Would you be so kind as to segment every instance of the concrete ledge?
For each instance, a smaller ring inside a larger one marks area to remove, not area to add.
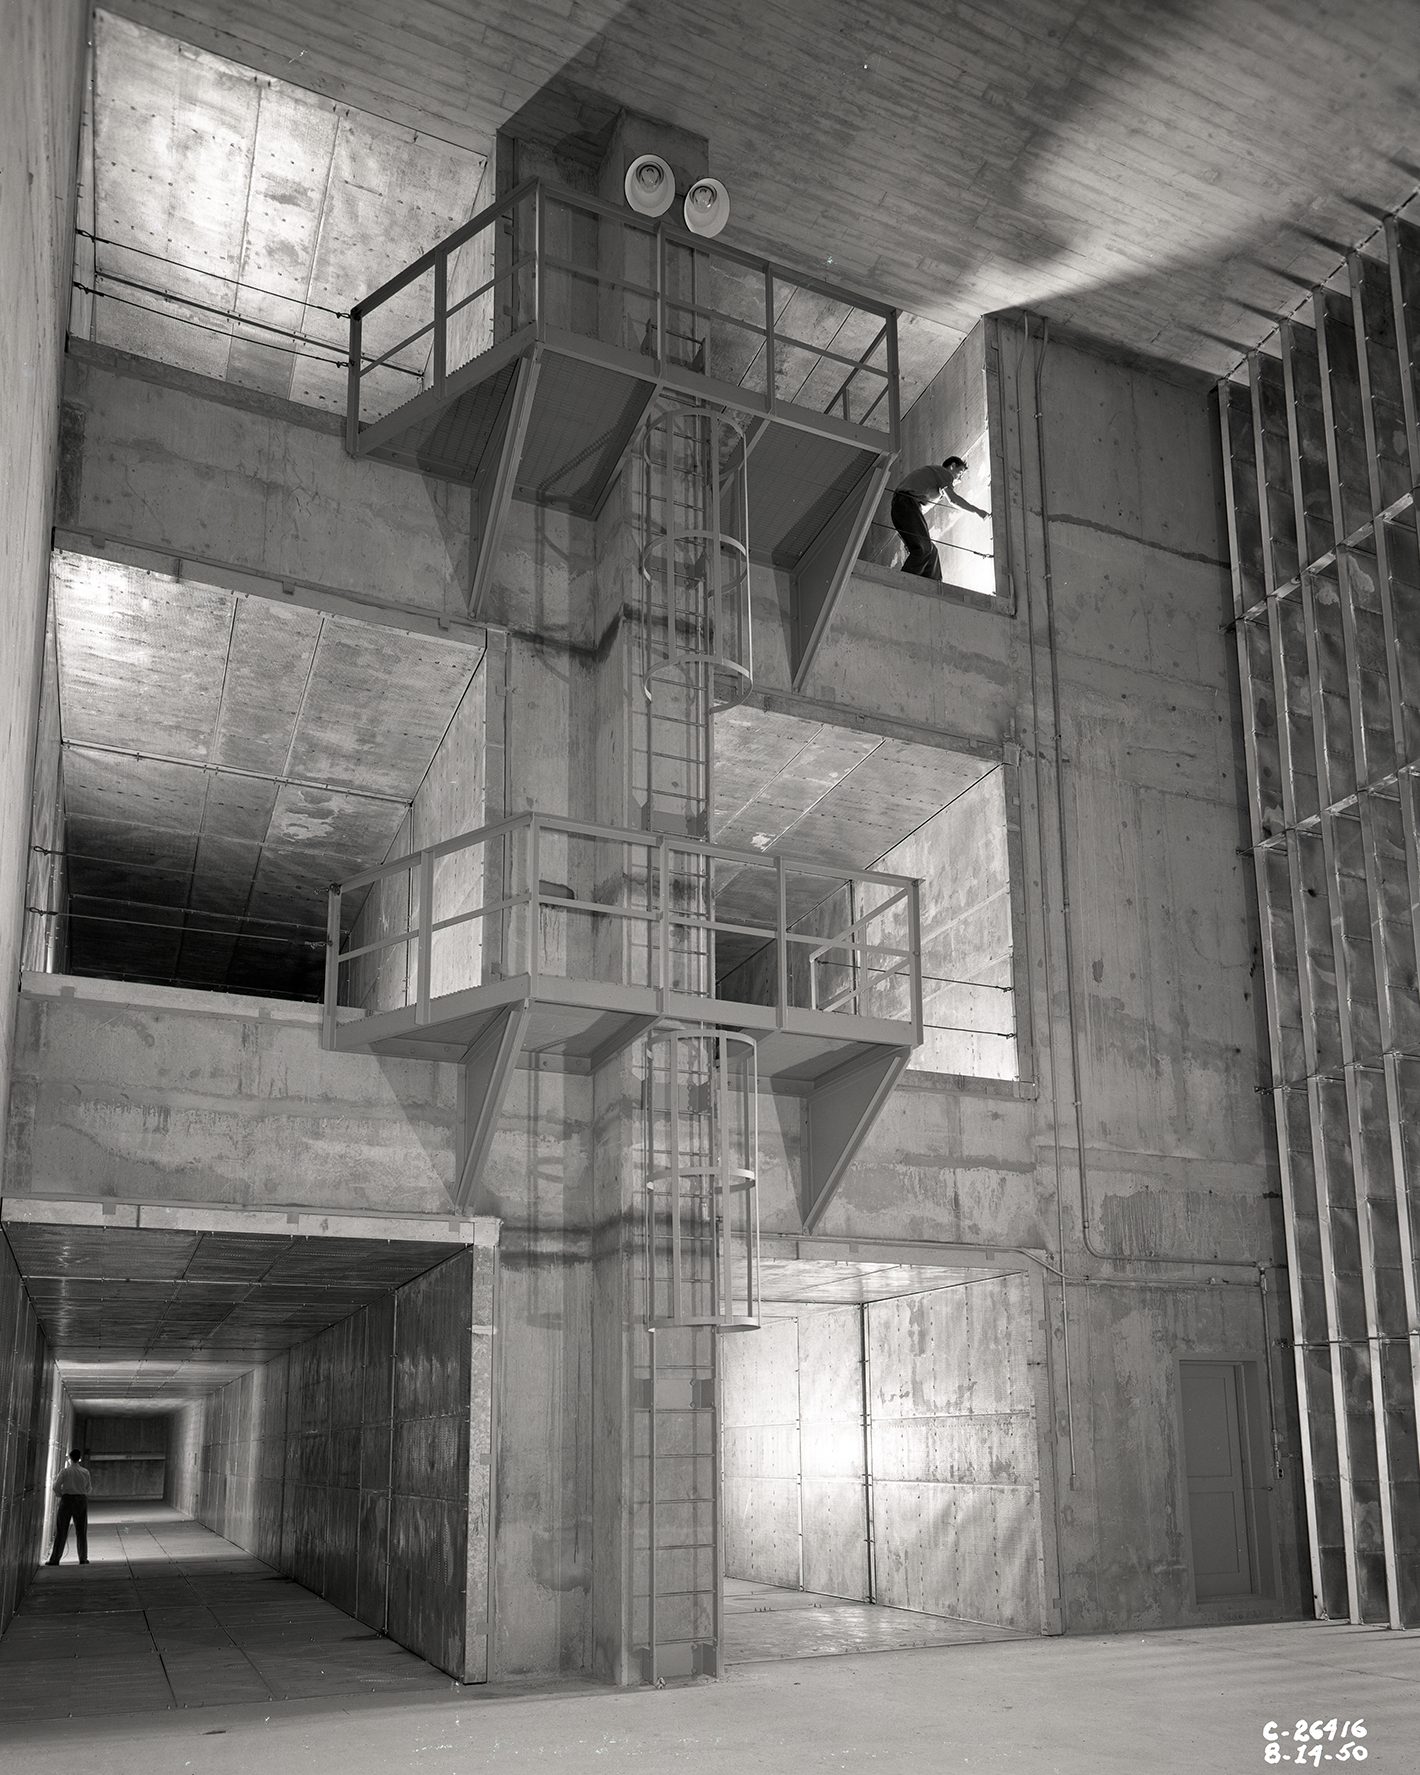
[[[25,971],[21,977],[21,991],[25,996],[168,1011],[194,1011],[206,1016],[235,1018],[321,1028],[324,1007],[316,1003],[242,995],[198,988],[179,988],[83,976],[62,975]],[[359,1022],[364,1014],[358,1007],[339,1007],[336,1014],[339,1022]]]
[[[985,593],[860,560],[852,568],[850,577],[910,592],[944,602],[961,604],[989,611],[1005,617],[1015,616],[1014,606],[1010,601],[992,593]]]
[[[420,1242],[489,1248],[498,1246],[501,1222],[490,1216],[416,1217],[367,1212],[358,1214],[211,1207],[204,1204],[180,1202],[150,1204],[78,1199],[8,1196],[0,1200],[0,1224],[34,1224],[294,1237],[317,1237]]]
[[[227,1017],[320,1027],[323,1013],[321,1005],[298,1001],[232,994],[195,988],[168,987],[93,977],[26,972],[21,975],[20,990],[25,996],[168,1011],[195,1011],[207,1016]],[[346,1013],[346,1020],[362,1015],[357,1009]]]
[[[885,1240],[869,1238],[806,1236],[762,1233],[760,1237],[761,1254],[767,1258],[818,1263],[865,1264],[899,1264],[914,1267],[940,1266],[944,1269],[997,1274],[1029,1271],[1044,1254],[1028,1249],[915,1240]]]

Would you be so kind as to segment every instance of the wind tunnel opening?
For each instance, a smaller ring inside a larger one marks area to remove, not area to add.
[[[133,1658],[132,1708],[389,1690],[486,1680],[488,1470],[491,1457],[492,1246],[443,1238],[380,1237],[377,1216],[365,1217],[363,1236],[242,1231],[240,1211],[183,1210],[118,1210],[84,1225],[78,1205],[6,1201],[4,1236],[58,1370],[58,1411],[36,1431],[50,1447],[47,1488],[65,1449],[80,1448],[92,1479],[88,1565],[79,1565],[72,1531],[57,1569],[40,1566],[0,1644],[0,1717],[56,1717],[73,1710],[76,1687],[38,1667],[62,1617],[109,1705],[105,1658],[119,1650]],[[52,1497],[20,1558],[41,1561],[53,1548],[56,1505]],[[37,1678],[31,1693],[10,1681],[21,1668]],[[130,1224],[147,1211],[164,1225]]]
[[[75,552],[53,552],[34,787],[24,969],[314,1003],[323,992],[329,884],[450,832],[475,828],[484,820],[485,675],[483,646],[411,632],[259,594]]]
[[[762,1329],[722,1340],[724,1600],[724,1660],[729,1664],[1018,1637],[1046,1631],[1040,1577],[1039,1463],[1032,1358],[1034,1326],[1029,1276],[887,1264],[766,1260]]]
[[[738,864],[715,879],[715,970],[718,996],[750,1003],[774,1003],[780,959],[777,942],[756,934],[775,925],[780,887],[777,854],[793,860],[785,885],[789,954],[783,959],[793,1003],[833,1004],[854,993],[868,1013],[896,1015],[905,991],[899,952],[911,942],[906,907],[879,916],[876,903],[888,891],[853,877],[856,870],[919,878],[923,1040],[907,1063],[912,1070],[1009,1080],[1019,1077],[1014,945],[1013,792],[1009,767],[998,761],[856,728],[848,729],[747,705],[715,716],[713,829],[718,842],[764,853],[764,865]]]
[[[988,369],[987,327],[978,323],[902,416],[900,457],[870,524],[859,554],[860,564],[901,572],[907,546],[891,520],[892,490],[907,473],[958,455],[968,467],[953,489],[962,501],[978,509],[974,513],[947,499],[928,506],[924,515],[938,558],[941,582],[946,586],[994,597],[1004,593],[1004,574],[998,579],[993,501],[999,454],[994,381]]]

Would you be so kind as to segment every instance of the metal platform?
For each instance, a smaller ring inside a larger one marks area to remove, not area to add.
[[[352,309],[347,422],[348,450],[470,486],[475,497],[470,614],[484,616],[503,526],[512,497],[592,516],[600,509],[643,414],[659,391],[669,391],[748,415],[751,556],[791,575],[795,683],[805,677],[900,447],[895,309],[594,199],[529,181],[464,225]],[[423,386],[403,399],[413,371]]]
[[[761,1080],[806,1099],[808,1138],[801,1202],[806,1228],[817,1219],[922,1033],[917,882],[875,871],[836,871],[822,863],[525,813],[366,871],[330,892],[324,1043],[333,1049],[461,1062],[468,1076],[467,1145],[457,1193],[459,1205],[469,1202],[512,1069],[521,1056],[540,1066],[591,1073],[666,1020],[744,1030],[756,1037]]]

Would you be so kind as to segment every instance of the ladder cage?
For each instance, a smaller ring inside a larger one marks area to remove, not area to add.
[[[647,656],[643,687],[648,700],[654,701],[659,691],[704,677],[711,712],[728,709],[744,701],[753,686],[748,519],[748,441],[744,425],[734,415],[705,405],[667,402],[650,416],[642,429],[641,446],[643,543],[638,561],[646,588],[644,608]]]
[[[710,1027],[661,1026],[647,1037],[645,1088],[645,1164],[646,1322],[649,1327],[705,1326],[728,1330],[757,1329],[760,1313],[757,1187],[757,1054],[755,1041],[742,1033]]]

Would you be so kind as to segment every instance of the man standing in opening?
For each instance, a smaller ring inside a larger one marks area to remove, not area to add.
[[[75,1449],[70,1451],[67,1461],[52,1489],[60,1500],[53,1547],[47,1564],[59,1565],[66,1544],[70,1522],[74,1523],[79,1563],[88,1564],[87,1537],[87,1507],[91,1484],[90,1473],[81,1463],[82,1450]]]
[[[955,505],[982,518],[989,517],[987,512],[965,500],[955,492],[955,482],[968,471],[965,459],[951,455],[939,466],[927,465],[908,473],[894,491],[891,504],[891,520],[906,546],[907,554],[899,570],[938,581],[942,579],[940,559],[925,518],[925,508],[945,498]]]

